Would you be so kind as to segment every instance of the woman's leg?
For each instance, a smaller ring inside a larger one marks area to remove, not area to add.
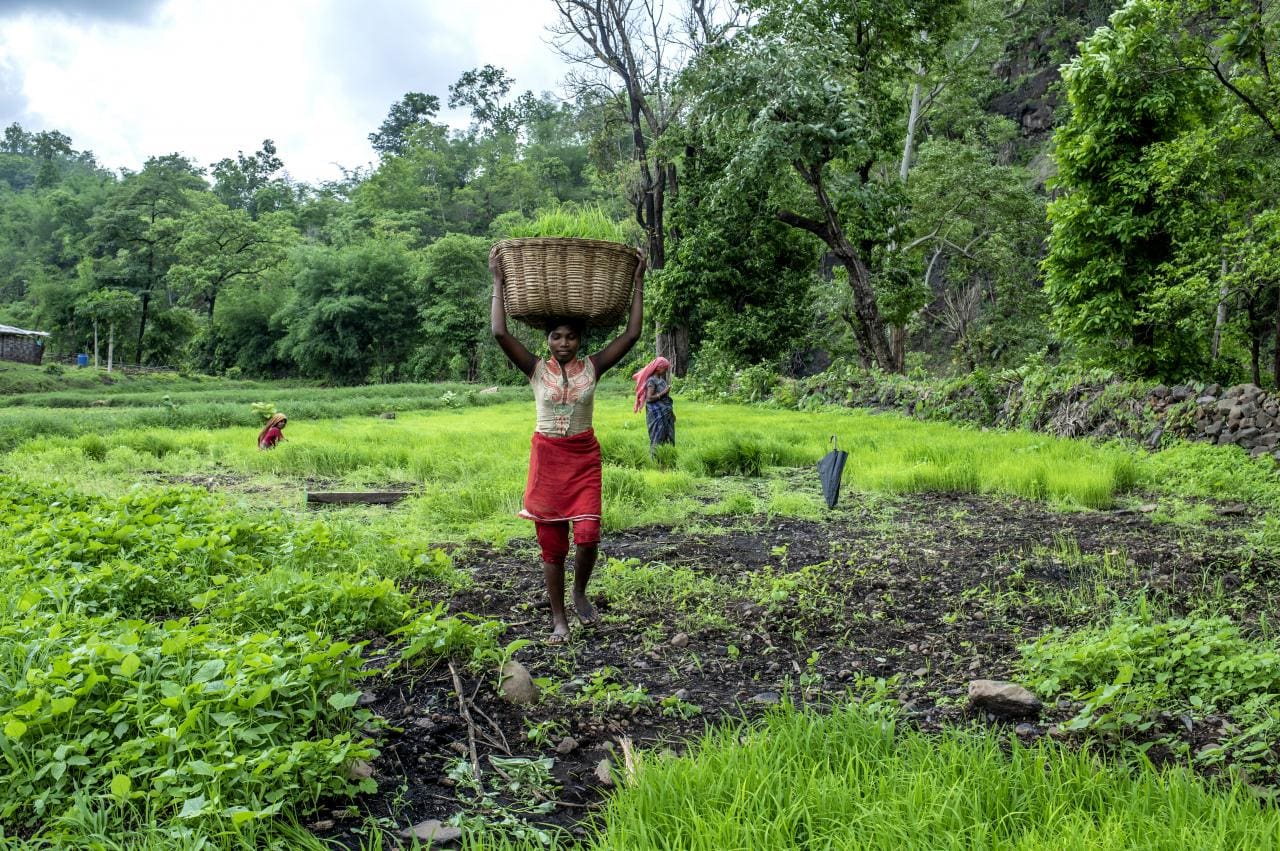
[[[544,577],[549,597],[552,616],[552,631],[548,640],[552,643],[562,643],[569,638],[569,628],[565,608],[565,565],[543,562]]]
[[[655,453],[655,448],[661,441],[662,434],[661,417],[658,404],[650,403],[646,405],[646,421],[647,429],[650,441],[650,452],[651,458]]]
[[[560,523],[536,523],[535,527],[538,541],[542,552],[542,564],[552,615],[552,632],[548,639],[549,643],[563,643],[569,638],[569,629],[565,608],[565,561],[568,551],[569,527],[567,522]]]
[[[573,595],[573,601],[579,621],[585,625],[591,625],[599,622],[599,615],[586,593],[587,587],[598,558],[600,534],[598,521],[590,520],[581,520],[574,523],[575,557]]]

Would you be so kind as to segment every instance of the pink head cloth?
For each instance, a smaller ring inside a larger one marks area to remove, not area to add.
[[[659,369],[670,369],[670,362],[664,357],[658,356],[640,370],[632,375],[636,383],[636,399],[633,412],[637,412],[645,405],[646,389],[646,383]]]

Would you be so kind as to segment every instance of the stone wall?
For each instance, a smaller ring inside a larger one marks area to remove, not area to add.
[[[1158,419],[1178,436],[1225,445],[1239,446],[1255,457],[1268,453],[1280,461],[1280,396],[1248,383],[1225,388],[1212,383],[1198,391],[1190,385],[1158,386],[1151,391],[1147,404]]]
[[[44,350],[43,339],[39,337],[11,334],[0,334],[0,360],[6,360],[38,365],[41,363]]]
[[[1280,392],[1267,391],[1249,383],[1227,387],[1216,384],[1153,385],[1149,383],[1060,374],[1042,375],[1021,379],[1007,373],[1000,376],[974,375],[943,381],[837,368],[787,387],[785,381],[769,395],[789,407],[807,407],[810,403],[835,404],[896,412],[921,419],[970,422],[989,427],[1027,429],[1065,437],[1126,438],[1156,450],[1174,438],[1238,446],[1254,457],[1269,454],[1280,462]]]

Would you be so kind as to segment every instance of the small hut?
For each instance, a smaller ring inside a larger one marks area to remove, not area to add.
[[[41,363],[44,351],[45,339],[49,336],[48,332],[26,330],[6,325],[0,324],[0,360],[6,360],[37,365]]]

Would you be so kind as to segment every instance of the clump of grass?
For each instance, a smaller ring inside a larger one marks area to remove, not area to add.
[[[729,727],[709,734],[685,757],[644,755],[631,781],[610,799],[590,848],[636,850],[666,848],[711,851],[728,848],[804,849],[953,849],[1052,848],[1067,851],[1173,848],[1223,849],[1276,847],[1280,840],[1280,813],[1259,807],[1242,784],[1211,791],[1184,771],[1131,770],[1049,744],[1028,748],[993,734],[954,730],[932,737],[898,729],[889,715],[854,704],[825,715],[782,709],[754,728]]]
[[[648,612],[657,609],[676,613],[682,629],[691,630],[725,623],[720,604],[728,590],[717,580],[686,567],[673,567],[660,562],[641,563],[638,559],[621,560],[610,558],[598,570],[594,578],[594,588],[612,602],[614,608],[624,611]]]
[[[509,228],[508,235],[513,238],[544,237],[566,237],[603,240],[627,244],[633,243],[637,227],[632,223],[616,221],[598,205],[574,205],[564,204],[539,210],[531,220],[516,223]]]

